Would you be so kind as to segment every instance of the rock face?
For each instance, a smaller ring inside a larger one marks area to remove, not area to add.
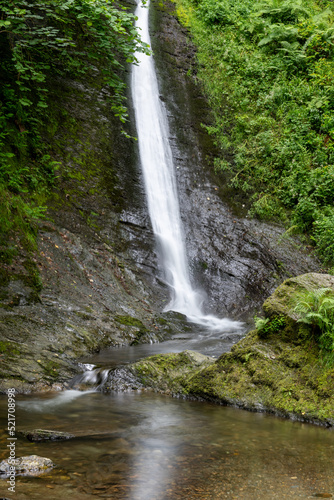
[[[234,405],[255,411],[267,411],[282,416],[334,426],[334,364],[333,357],[324,359],[316,343],[317,332],[313,332],[309,326],[298,322],[292,308],[303,290],[310,291],[329,286],[334,291],[334,276],[313,273],[286,280],[264,304],[264,310],[269,320],[265,331],[257,330],[249,332],[247,336],[232,348],[231,352],[223,354],[217,361],[203,357],[199,360],[196,355],[188,352],[155,356],[146,359],[131,366],[131,372],[137,376],[142,384],[156,390],[186,397],[209,400],[222,404]]]
[[[53,462],[49,458],[42,457],[35,455],[31,455],[18,458],[15,461],[15,467],[16,475],[37,476],[43,473],[50,471],[54,466]],[[0,475],[7,477],[12,475],[12,465],[8,460],[3,460],[0,464]]]

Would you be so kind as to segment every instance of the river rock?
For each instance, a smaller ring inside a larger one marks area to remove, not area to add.
[[[25,437],[30,441],[34,442],[45,441],[56,441],[67,440],[75,437],[72,433],[57,431],[41,429],[37,429],[29,431],[22,430],[18,432]]]
[[[15,462],[16,475],[35,476],[45,472],[51,470],[54,466],[53,462],[48,458],[42,457],[35,455],[21,457],[16,459]],[[0,464],[0,475],[9,476],[11,473],[11,465],[8,460],[3,460]]]

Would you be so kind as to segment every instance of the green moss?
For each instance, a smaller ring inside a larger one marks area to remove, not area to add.
[[[60,368],[59,363],[51,360],[50,361],[42,362],[40,364],[44,371],[47,376],[55,379],[56,378],[59,376],[59,370]]]
[[[148,331],[144,324],[139,320],[138,319],[128,315],[118,315],[114,317],[115,321],[123,325],[132,326],[139,328],[143,331]]]
[[[42,290],[43,286],[40,276],[39,271],[35,262],[34,262],[30,259],[26,259],[23,263],[24,268],[27,270],[27,275],[22,276],[24,282],[34,290],[39,293]]]
[[[7,356],[13,356],[20,355],[20,351],[16,346],[16,344],[12,342],[0,341],[0,353],[1,353]]]
[[[7,269],[1,268],[0,269],[0,286],[3,287],[7,286],[9,284],[10,280],[10,275]]]
[[[160,324],[161,325],[167,325],[169,324],[167,320],[165,318],[159,317],[157,318],[156,319],[156,323]]]

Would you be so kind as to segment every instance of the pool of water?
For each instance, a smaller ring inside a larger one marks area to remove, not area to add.
[[[140,500],[211,499],[267,499],[328,498],[334,495],[333,465],[334,461],[334,432],[324,428],[276,418],[272,416],[198,402],[187,401],[145,392],[114,393],[82,392],[72,390],[61,393],[51,393],[29,396],[17,396],[17,430],[40,428],[73,432],[76,437],[66,442],[32,443],[19,436],[16,446],[17,456],[35,454],[53,459],[56,466],[52,472],[38,477],[17,477],[15,496],[8,493],[6,481],[0,481],[0,494],[13,500],[66,499],[81,500],[98,498]],[[6,441],[6,395],[0,398],[1,418],[1,459],[7,458]]]
[[[155,354],[178,353],[187,350],[193,350],[208,356],[218,358],[222,353],[229,352],[234,344],[244,337],[247,331],[247,327],[242,328],[232,329],[228,332],[219,332],[199,327],[195,324],[190,332],[179,335],[175,335],[169,340],[163,342],[157,343],[115,347],[104,349],[93,355],[89,355],[80,360],[84,363],[93,364],[110,368],[128,363],[132,363],[138,360]]]

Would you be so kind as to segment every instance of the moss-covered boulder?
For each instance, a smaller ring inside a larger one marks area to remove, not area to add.
[[[212,358],[193,351],[188,350],[180,353],[171,353],[152,356],[133,364],[131,370],[140,380],[144,386],[148,386],[156,390],[167,393],[178,394],[185,394],[191,377],[212,365],[216,361]]]
[[[309,273],[288,279],[282,283],[268,299],[264,302],[263,307],[265,314],[268,318],[281,314],[296,321],[297,318],[293,311],[294,306],[299,294],[306,291],[313,291],[322,288],[332,288],[334,294],[334,276],[326,274],[314,273]]]
[[[308,325],[298,322],[293,307],[301,291],[306,290],[310,291],[322,288],[332,288],[334,294],[334,276],[313,273],[286,280],[264,304],[264,312],[270,320],[265,335],[260,330],[254,330],[232,348],[231,352],[223,354],[217,361],[187,351],[183,353],[154,356],[134,364],[131,368],[132,372],[137,375],[143,384],[161,392],[174,393],[187,397],[214,401],[223,404],[230,404],[256,411],[266,411],[292,418],[319,423],[330,426],[334,426],[334,357],[329,354],[326,358],[320,351],[312,330]]]

